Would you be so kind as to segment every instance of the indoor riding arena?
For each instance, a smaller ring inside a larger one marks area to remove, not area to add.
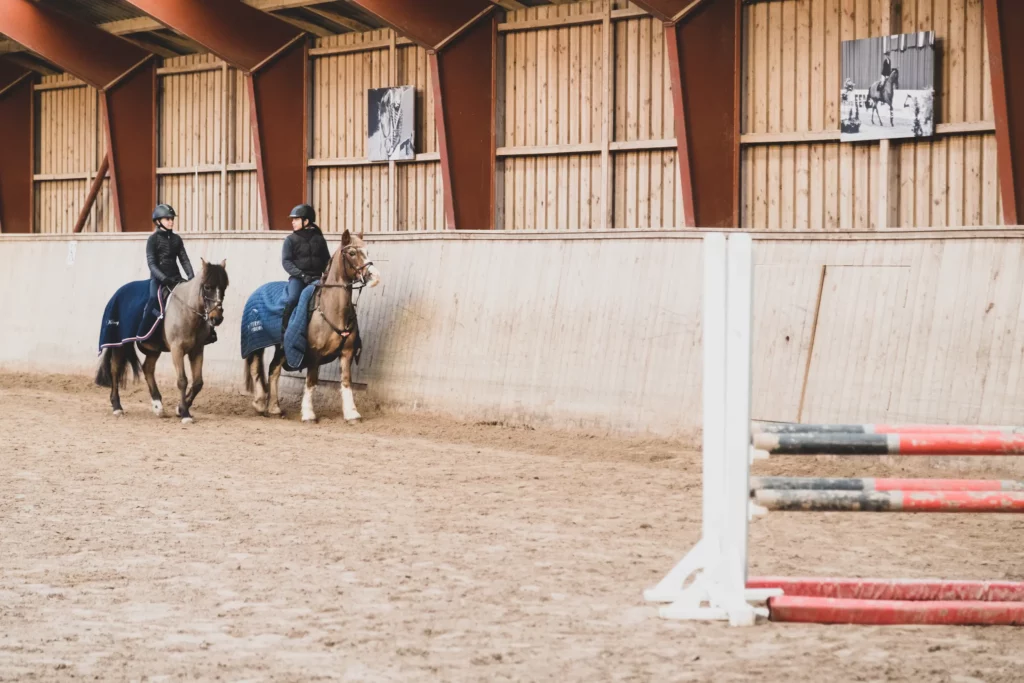
[[[1018,682],[1024,667],[1024,128],[1024,2],[1004,0],[0,0],[0,681],[845,681]]]

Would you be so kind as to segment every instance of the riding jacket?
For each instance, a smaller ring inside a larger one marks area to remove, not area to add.
[[[158,227],[148,238],[146,250],[147,262],[152,278],[163,284],[171,284],[172,281],[181,279],[177,263],[179,259],[188,279],[194,278],[194,273],[180,236],[172,231]]]
[[[293,232],[285,239],[282,251],[282,265],[291,277],[297,278],[308,284],[322,275],[330,259],[330,252],[326,241],[318,226],[312,224],[308,227]]]

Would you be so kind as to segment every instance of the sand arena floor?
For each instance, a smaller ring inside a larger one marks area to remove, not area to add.
[[[600,681],[1018,681],[1024,678],[1024,630],[1011,628],[862,627],[768,624],[749,629],[661,620],[641,596],[699,537],[700,457],[669,441],[614,438],[475,424],[375,407],[357,393],[365,423],[344,426],[338,404],[320,408],[321,422],[313,427],[297,422],[294,398],[288,419],[257,419],[243,396],[207,388],[197,401],[193,426],[151,416],[142,384],[125,393],[126,417],[112,418],[105,392],[82,377],[3,374],[0,379],[0,681],[220,680],[287,681],[345,680]],[[755,522],[751,532],[751,573],[1024,579],[1024,518],[1008,515],[777,514]],[[964,476],[952,462],[939,469],[925,460],[811,461],[782,458],[754,466],[758,474]],[[1024,466],[1006,458],[969,474],[1021,478]]]

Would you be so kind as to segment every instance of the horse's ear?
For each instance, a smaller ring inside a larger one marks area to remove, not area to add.
[[[348,246],[351,242],[351,234],[347,228],[342,235],[342,246],[344,247]]]
[[[226,269],[226,259],[226,258],[221,261],[220,266],[221,267]]]
[[[207,261],[202,257],[200,257],[201,265],[205,268],[207,264]]]

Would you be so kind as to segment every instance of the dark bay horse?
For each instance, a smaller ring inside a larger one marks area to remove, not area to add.
[[[866,104],[867,108],[871,110],[871,122],[877,114],[880,125],[884,125],[878,107],[881,102],[888,105],[890,109],[890,126],[894,126],[893,111],[893,99],[895,90],[899,88],[899,72],[898,68],[893,68],[888,76],[880,79],[871,84],[867,93]]]
[[[318,382],[319,367],[322,359],[340,354],[342,414],[346,421],[353,422],[362,419],[355,405],[351,383],[351,363],[361,343],[353,300],[353,290],[365,285],[376,286],[380,281],[380,276],[369,257],[364,241],[347,230],[342,235],[342,244],[331,257],[323,277],[314,294],[315,309],[309,319],[307,330],[307,358],[306,379],[301,408],[303,422],[314,422],[318,419],[313,408],[313,395]],[[264,371],[263,350],[255,351],[243,359],[246,388],[253,396],[252,406],[261,415],[281,416],[278,387],[281,370],[285,362],[284,344],[276,344],[268,375]]]
[[[176,286],[167,298],[161,332],[142,342],[137,342],[139,348],[147,357],[142,366],[151,395],[153,412],[159,417],[163,417],[162,397],[156,383],[155,374],[156,363],[162,352],[169,351],[177,373],[180,398],[176,413],[183,423],[192,423],[192,417],[189,410],[203,386],[202,372],[204,348],[215,328],[223,322],[224,314],[223,298],[229,284],[225,261],[212,265],[201,258],[201,268],[197,276]],[[126,368],[130,366],[136,379],[138,375],[139,361],[133,342],[103,350],[96,378],[97,385],[111,387],[110,399],[114,415],[123,415],[118,389],[126,384]],[[185,355],[189,359],[193,383],[189,389],[185,368]]]

